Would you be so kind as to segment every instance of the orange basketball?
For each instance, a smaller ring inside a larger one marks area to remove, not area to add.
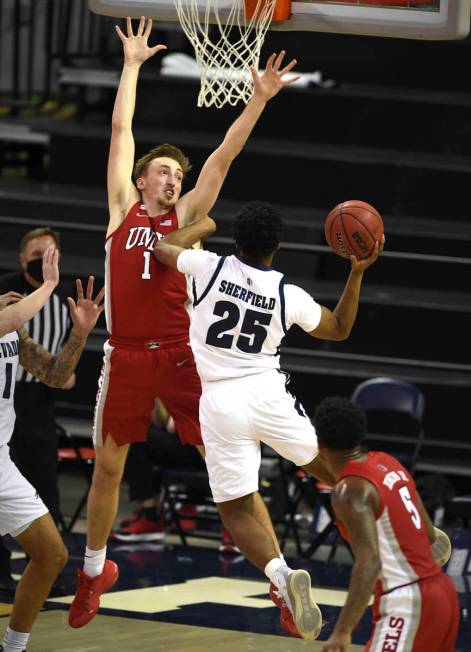
[[[351,200],[342,203],[333,208],[328,215],[325,222],[325,235],[327,242],[333,251],[343,257],[348,258],[353,254],[359,259],[369,257],[374,249],[376,241],[380,241],[384,231],[382,219],[376,209],[366,202],[355,200]]]

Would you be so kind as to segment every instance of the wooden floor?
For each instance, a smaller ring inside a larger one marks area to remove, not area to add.
[[[131,650],[138,652],[218,652],[295,652],[303,651],[321,652],[322,642],[307,642],[293,638],[186,625],[180,625],[118,617],[99,615],[86,627],[74,630],[67,626],[67,611],[58,610],[42,612],[35,625],[27,652],[117,652]],[[352,645],[351,652],[358,652],[364,648]]]

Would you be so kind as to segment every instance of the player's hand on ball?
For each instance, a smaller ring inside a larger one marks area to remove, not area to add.
[[[435,527],[436,540],[432,545],[432,554],[435,560],[440,566],[444,566],[450,558],[452,550],[451,543],[449,538],[447,534],[443,531]]]
[[[148,44],[148,39],[150,35],[152,27],[152,20],[141,16],[136,34],[134,35],[131,18],[127,17],[127,37],[121,30],[119,26],[115,26],[116,31],[123,44],[124,55],[125,63],[129,65],[134,65],[139,66],[156,53],[161,50],[166,49],[165,45],[161,44],[151,47]]]
[[[79,337],[86,337],[96,324],[99,316],[104,309],[103,300],[105,291],[103,287],[93,300],[93,293],[94,277],[90,276],[88,282],[86,296],[84,296],[81,280],[77,279],[76,283],[77,291],[77,301],[75,302],[72,298],[68,297],[68,302],[71,314],[71,318],[73,323],[73,332]]]
[[[362,273],[372,265],[378,258],[384,248],[385,242],[385,236],[383,235],[380,241],[376,242],[375,247],[371,255],[366,258],[360,259],[353,255],[350,256],[352,271],[358,273]]]
[[[293,69],[297,61],[294,59],[280,70],[281,65],[285,56],[285,52],[281,51],[279,55],[273,54],[268,59],[265,70],[262,76],[259,76],[255,67],[251,68],[252,77],[254,86],[254,96],[258,96],[266,102],[276,95],[279,91],[287,85],[291,84],[299,79],[299,75],[289,77],[287,80],[282,78]]]

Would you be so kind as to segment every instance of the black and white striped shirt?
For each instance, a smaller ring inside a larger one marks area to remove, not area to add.
[[[61,283],[55,290],[41,311],[36,314],[33,319],[26,323],[24,327],[35,341],[40,343],[47,350],[53,354],[57,353],[70,332],[71,324],[66,296],[70,296],[70,287]],[[10,291],[15,291],[24,295],[29,294],[35,290],[26,280],[22,272],[4,275],[0,279],[0,294],[4,294]],[[41,382],[18,365],[17,382]]]

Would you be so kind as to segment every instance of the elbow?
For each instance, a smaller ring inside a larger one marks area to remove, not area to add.
[[[203,239],[205,239],[212,235],[216,230],[216,224],[214,220],[208,216],[207,215],[204,221],[204,225],[206,230]]]
[[[130,127],[129,124],[122,119],[120,118],[114,117],[113,116],[111,125],[112,129],[112,133],[115,135],[118,135],[124,132],[129,130]]]

